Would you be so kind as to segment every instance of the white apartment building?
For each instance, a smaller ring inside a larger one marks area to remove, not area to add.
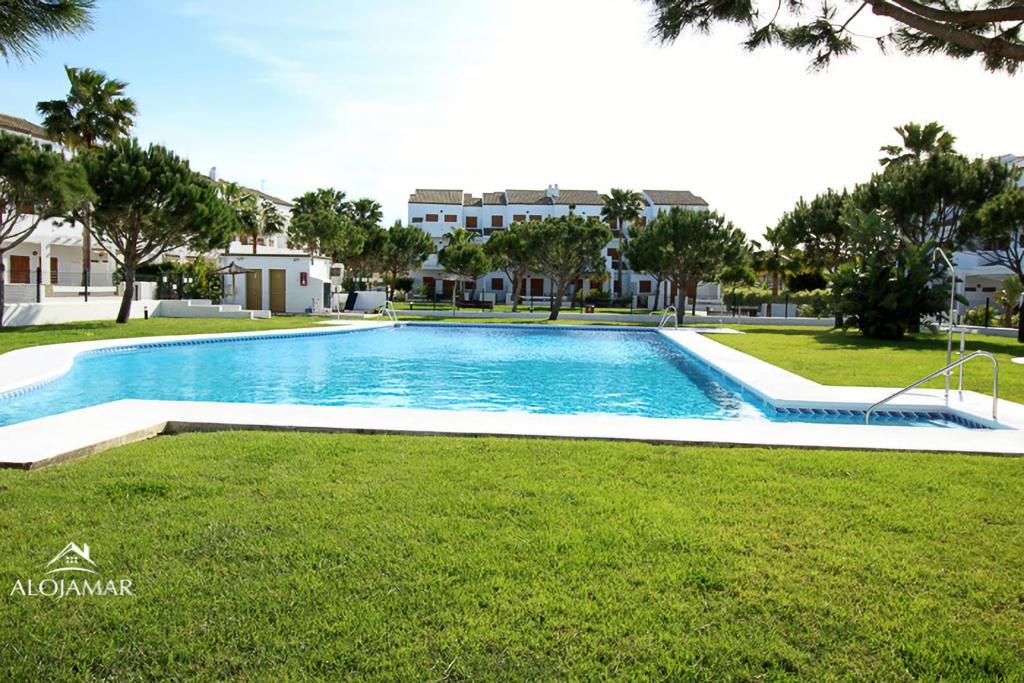
[[[987,298],[991,306],[995,304],[996,297],[1006,279],[1015,275],[1003,265],[994,264],[991,250],[995,245],[978,243],[957,253],[952,257],[957,269],[958,279],[963,279],[958,289],[968,301],[966,308],[973,308],[985,305]],[[1024,169],[1024,158],[1011,154],[1000,156],[1000,161],[1019,169]],[[1024,225],[1017,232],[1014,238],[1024,247]],[[1018,182],[1018,186],[1024,192],[1024,176]]]
[[[598,191],[560,189],[558,185],[549,185],[546,190],[508,190],[484,193],[478,197],[458,189],[417,189],[408,199],[408,223],[423,228],[433,237],[438,250],[444,245],[444,236],[457,227],[477,232],[481,241],[514,223],[566,215],[571,211],[578,215],[600,217],[604,204]],[[655,302],[655,278],[625,269],[623,279],[623,291],[619,290],[618,273],[621,235],[616,234],[603,251],[609,280],[602,282],[576,282],[575,291],[597,289],[617,297],[638,297],[638,307],[665,305],[668,297],[674,297],[674,288],[663,282],[658,293],[660,300]],[[645,205],[641,221],[651,221],[660,213],[676,206],[692,210],[707,209],[707,202],[687,190],[642,190]],[[435,253],[412,275],[415,285],[439,295],[450,295],[455,280],[444,272]],[[475,298],[502,303],[511,301],[512,284],[503,272],[490,272],[472,285]],[[552,296],[552,283],[540,274],[531,274],[525,279],[522,296],[543,298]],[[701,283],[699,287],[691,285],[688,292],[690,300],[717,302],[721,299],[720,287],[713,283]],[[627,235],[631,226],[628,222],[623,226]],[[617,226],[611,223],[610,227],[615,234]]]
[[[175,262],[202,258],[225,267],[234,261],[245,261],[247,268],[256,272],[247,276],[250,282],[260,282],[262,295],[255,295],[251,285],[247,292],[244,284],[240,284],[237,291],[226,292],[226,298],[261,308],[272,308],[282,312],[301,312],[311,307],[321,307],[325,304],[324,282],[329,282],[329,266],[324,266],[325,259],[311,257],[300,249],[288,248],[287,230],[292,203],[256,189],[245,187],[246,191],[271,202],[284,219],[285,229],[279,233],[259,237],[254,249],[250,235],[236,235],[223,253],[219,251],[201,254],[185,249],[175,249],[158,258],[158,262]],[[6,303],[13,305],[59,300],[73,300],[83,295],[83,226],[58,219],[50,219],[42,222],[24,242],[4,253]],[[116,262],[94,239],[91,252],[90,297],[112,297],[118,294],[114,281]],[[49,138],[44,129],[24,119],[0,114],[0,132],[24,136],[67,154],[66,150]],[[286,258],[264,263],[255,256],[277,256]],[[210,178],[219,182],[215,169],[211,169]],[[288,278],[280,277],[283,270],[288,270]],[[278,263],[288,263],[288,268],[278,267]],[[294,263],[308,265],[304,269]]]
[[[57,219],[49,219],[42,222],[26,241],[3,254],[5,270],[5,299],[8,304],[30,303],[61,297],[76,297],[82,292],[83,264],[83,225]],[[90,296],[112,296],[116,294],[112,275],[116,266],[112,258],[94,242],[90,257],[91,263]],[[57,151],[67,153],[60,145],[51,140],[43,128],[24,119],[0,113],[0,132],[28,137],[41,144],[51,146]]]

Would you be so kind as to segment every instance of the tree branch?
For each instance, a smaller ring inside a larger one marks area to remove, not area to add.
[[[893,2],[911,11],[920,16],[946,24],[952,24],[963,27],[972,26],[982,26],[993,23],[1024,20],[1024,6],[1017,4],[1002,7],[974,10],[964,10],[958,11],[939,9],[911,0],[893,0]]]
[[[1024,62],[1024,45],[1018,44],[995,38],[989,38],[935,21],[905,9],[902,5],[909,4],[918,5],[910,0],[894,0],[890,3],[886,0],[865,0],[872,8],[874,14],[891,18],[912,28],[936,37],[963,48],[979,52],[991,56]]]

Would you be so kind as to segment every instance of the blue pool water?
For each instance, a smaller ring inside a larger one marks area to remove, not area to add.
[[[662,336],[650,330],[461,326],[404,326],[364,331],[176,345],[141,346],[80,356],[68,374],[34,389],[0,398],[0,426],[124,398],[520,412],[563,414],[597,413],[665,418],[746,419],[859,423],[863,418],[857,415],[780,414]],[[940,416],[881,415],[878,423],[952,425]]]

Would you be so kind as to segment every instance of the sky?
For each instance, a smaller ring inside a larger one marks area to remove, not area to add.
[[[287,3],[256,0],[99,0],[92,31],[80,38],[43,44],[42,55],[28,63],[1,64],[0,112],[37,121],[35,102],[66,96],[64,65],[96,68],[127,82],[140,111],[134,133],[143,141],[167,145],[204,173],[216,165],[219,176],[286,198],[327,186],[380,201],[387,224],[407,217],[407,196],[416,188],[458,188],[474,194],[505,189],[538,189],[553,184],[572,189],[683,189],[693,191],[755,238],[802,197],[858,183],[878,168],[879,146],[899,142],[893,127],[911,121],[938,121],[958,137],[958,149],[969,156],[1024,153],[1021,131],[1024,78],[985,72],[977,60],[881,55],[872,43],[820,73],[807,72],[808,57],[777,48],[748,52],[739,45],[744,33],[735,27],[716,27],[710,35],[687,35],[668,47],[651,39],[649,7],[637,0],[309,0]],[[878,32],[880,21],[863,13],[854,26],[861,33]]]

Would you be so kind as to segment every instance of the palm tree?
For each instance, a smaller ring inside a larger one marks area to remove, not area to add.
[[[898,165],[913,161],[917,161],[934,156],[954,152],[955,136],[945,130],[943,126],[936,122],[931,122],[924,125],[912,123],[894,128],[902,139],[902,146],[896,145],[886,145],[879,149],[887,155],[878,162],[883,166]]]
[[[354,223],[361,227],[378,226],[382,219],[382,208],[380,204],[370,198],[360,198],[350,203],[349,208],[350,216]]]
[[[252,245],[252,252],[255,256],[258,252],[258,241],[260,237],[275,234],[283,231],[285,222],[283,216],[269,200],[259,198],[253,193],[235,183],[223,183],[220,191],[222,199],[231,207],[235,214],[246,235],[250,237]]]
[[[63,0],[56,2],[49,0],[4,0],[0,5],[0,54],[8,63],[13,59],[23,61],[38,54],[39,39],[78,35],[92,28],[90,14],[94,7],[94,0]]]
[[[641,217],[645,204],[644,198],[639,192],[617,188],[612,188],[609,194],[600,196],[604,204],[601,210],[601,217],[607,221],[615,220],[616,234],[619,238],[617,277],[619,292],[620,296],[624,295],[624,271],[622,266],[624,259],[624,254],[629,245],[625,224],[637,221]]]
[[[37,104],[37,111],[43,118],[43,126],[52,138],[74,152],[92,149],[130,134],[137,111],[134,101],[123,94],[128,83],[114,79],[109,79],[101,72],[89,68],[82,69],[66,66],[65,70],[70,84],[70,91],[67,98],[60,100],[44,101]],[[92,211],[91,206],[87,204],[81,209],[81,221],[83,225],[83,283],[87,301],[91,269],[91,245]]]
[[[761,274],[770,277],[772,297],[776,297],[779,293],[780,285],[784,278],[796,270],[799,253],[785,245],[778,228],[770,228],[765,231],[766,248],[762,248],[761,243],[755,240],[751,242],[755,250],[752,256],[752,261],[756,270]]]

